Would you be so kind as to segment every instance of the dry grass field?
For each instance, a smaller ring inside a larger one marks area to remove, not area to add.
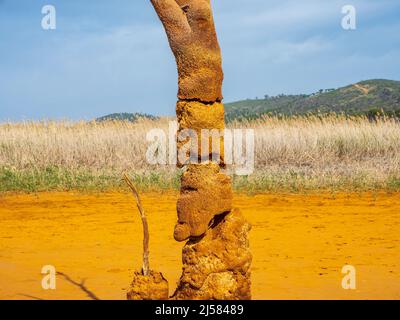
[[[246,177],[233,177],[236,190],[251,192],[268,191],[280,191],[299,192],[313,190],[348,191],[385,190],[395,191],[400,189],[400,123],[388,118],[382,118],[376,121],[370,121],[366,118],[331,115],[322,117],[295,117],[283,119],[266,117],[255,121],[231,123],[230,128],[255,128],[256,150],[255,161],[256,169],[253,175]],[[123,172],[129,172],[142,190],[176,189],[179,182],[179,174],[174,166],[152,166],[147,163],[145,156],[148,145],[146,141],[146,134],[150,129],[159,128],[168,133],[168,122],[173,119],[163,118],[159,120],[141,120],[136,123],[124,122],[87,122],[51,121],[12,123],[0,123],[0,192],[11,191],[92,190],[114,190],[122,187],[121,176]]]

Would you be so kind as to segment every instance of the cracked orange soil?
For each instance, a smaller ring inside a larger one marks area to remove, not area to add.
[[[253,255],[252,274],[253,299],[400,299],[400,194],[364,194],[289,195],[279,194],[269,194],[252,196],[235,195],[234,203],[254,226],[251,232],[251,247]],[[140,220],[131,195],[118,193],[96,194],[62,193],[42,193],[35,195],[0,195],[0,299],[89,299],[88,294],[61,276],[57,277],[57,289],[44,291],[41,287],[41,268],[45,265],[52,265],[78,283],[85,279],[85,287],[100,299],[125,299],[125,291],[131,280],[133,270],[140,267],[142,235]],[[181,273],[181,249],[183,245],[173,240],[173,229],[176,222],[176,200],[178,195],[174,193],[157,194],[142,194],[143,204],[148,215],[150,230],[150,267],[163,273],[169,282],[171,293]],[[355,265],[357,272],[357,289],[353,291],[342,290],[341,283],[342,278],[341,269],[346,264]]]

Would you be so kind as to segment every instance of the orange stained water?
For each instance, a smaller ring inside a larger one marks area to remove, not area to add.
[[[400,299],[400,194],[364,194],[322,194],[301,195],[267,194],[251,196],[235,195],[235,206],[240,208],[253,226],[250,239],[253,256],[252,273],[252,291],[254,299]],[[0,195],[0,299],[123,299],[133,271],[141,268],[142,232],[139,216],[131,195],[119,193],[93,194],[65,193],[42,193],[34,195]],[[162,272],[169,281],[171,294],[181,273],[181,251],[183,244],[174,241],[172,235],[176,218],[175,203],[178,195],[174,193],[142,194],[143,203],[148,215],[150,230],[150,258],[151,268]],[[46,265],[51,265],[68,277],[57,275],[55,290],[44,290],[41,285],[42,279],[41,268]],[[346,290],[342,289],[342,269],[343,265],[353,265],[356,271],[356,290]]]

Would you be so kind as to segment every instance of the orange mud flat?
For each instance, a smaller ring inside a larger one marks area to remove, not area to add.
[[[253,255],[252,274],[252,291],[254,299],[400,299],[400,194],[382,194],[298,195],[270,194],[251,196],[235,195],[235,206],[240,208],[253,226],[251,233],[251,246]],[[139,216],[131,195],[118,193],[96,194],[62,193],[43,193],[35,195],[0,195],[0,299],[124,299],[134,270],[141,268],[142,232]],[[171,193],[163,194],[143,194],[143,203],[148,215],[150,230],[150,258],[151,268],[162,272],[169,281],[171,294],[181,273],[181,251],[183,244],[173,240],[173,230],[176,219],[175,205],[178,195]],[[53,265],[60,274],[56,276],[56,290],[43,290],[41,268],[46,265]],[[345,290],[342,286],[342,268],[346,265],[353,265],[356,271],[356,290]]]

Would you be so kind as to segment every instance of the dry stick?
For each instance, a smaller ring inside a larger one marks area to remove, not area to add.
[[[124,180],[127,184],[128,186],[131,190],[136,200],[137,207],[140,213],[142,223],[143,227],[144,236],[143,243],[143,265],[142,272],[144,276],[148,276],[149,274],[150,267],[149,266],[149,236],[148,225],[146,215],[144,210],[142,206],[141,200],[138,192],[131,180],[127,174],[124,174]]]

